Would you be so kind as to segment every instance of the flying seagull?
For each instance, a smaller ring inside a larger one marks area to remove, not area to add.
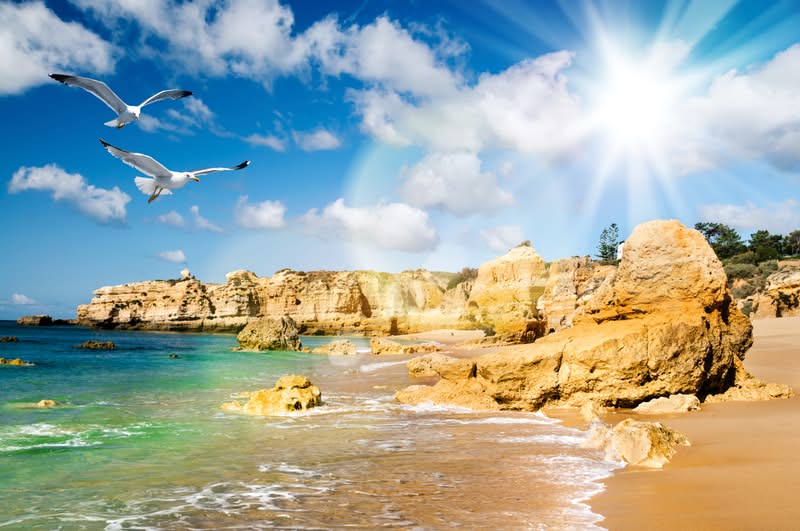
[[[153,178],[136,177],[135,182],[138,189],[143,193],[150,196],[148,203],[153,202],[160,194],[169,195],[171,191],[185,186],[190,179],[199,182],[198,176],[200,176],[222,171],[243,169],[249,165],[251,161],[245,161],[235,167],[214,167],[185,172],[176,172],[168,169],[148,155],[126,151],[118,148],[100,139],[100,141],[107,150],[126,164],[152,177]]]
[[[162,91],[150,97],[137,106],[131,106],[122,101],[106,84],[100,81],[83,77],[50,73],[50,77],[66,85],[80,87],[97,97],[118,114],[117,118],[103,124],[110,127],[122,128],[128,123],[138,120],[143,106],[165,99],[179,99],[191,95],[190,91],[174,89]]]

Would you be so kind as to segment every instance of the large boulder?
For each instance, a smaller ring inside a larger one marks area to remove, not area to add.
[[[629,464],[651,468],[661,468],[674,456],[678,446],[690,446],[689,440],[681,434],[657,422],[656,423],[636,421],[629,418],[620,422],[612,428],[604,426],[595,426],[584,446],[605,449],[608,458],[620,458]]]
[[[253,392],[245,393],[241,395],[249,398],[245,405],[238,401],[228,402],[221,406],[223,410],[239,412],[254,415],[282,415],[306,411],[310,408],[323,404],[320,390],[309,381],[308,377],[297,375],[288,375],[280,378],[272,389],[264,389]]]
[[[745,353],[752,343],[752,327],[748,319],[738,311],[727,289],[725,273],[714,252],[700,233],[675,221],[654,221],[638,226],[627,240],[624,255],[617,271],[608,276],[585,306],[585,315],[576,318],[572,327],[539,339],[533,344],[513,347],[476,358],[474,376],[463,378],[450,375],[426,390],[416,389],[413,401],[447,402],[457,392],[487,397],[502,409],[536,410],[549,403],[563,403],[579,406],[590,400],[604,406],[633,407],[648,399],[675,394],[693,394],[701,397],[722,392],[734,384]],[[473,396],[468,402],[486,403]]]
[[[260,351],[274,350],[289,351],[297,351],[302,348],[297,327],[293,319],[287,315],[278,319],[264,318],[250,321],[241,332],[237,335],[237,339],[242,349]]]

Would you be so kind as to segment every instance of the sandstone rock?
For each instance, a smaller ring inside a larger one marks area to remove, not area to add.
[[[116,345],[111,341],[104,341],[88,340],[83,343],[74,347],[77,348],[84,349],[101,350],[116,350]]]
[[[0,357],[0,365],[4,365],[25,366],[32,366],[35,364],[28,362],[24,361],[20,358],[12,359],[8,359]]]
[[[547,276],[545,262],[527,242],[510,250],[507,254],[480,266],[467,306],[467,310],[476,322],[492,325],[498,334],[515,333],[525,330],[528,320],[535,318],[537,300],[544,290]]]
[[[701,234],[674,221],[655,221],[638,226],[626,242],[625,253],[617,271],[608,276],[585,306],[586,314],[575,319],[572,327],[539,339],[533,344],[510,348],[476,358],[475,376],[456,382],[443,379],[427,392],[415,391],[414,400],[446,401],[460,384],[471,394],[482,394],[502,409],[536,410],[551,402],[579,406],[590,400],[606,406],[631,407],[649,399],[674,394],[693,394],[703,396],[720,392],[732,385],[741,369],[740,361],[752,342],[752,328],[748,319],[737,310],[727,290],[725,273],[720,262]]]
[[[611,431],[610,438],[610,447],[627,463],[639,466],[653,468],[662,468],[673,456],[677,450],[677,446],[690,446],[689,440],[681,434],[658,423],[642,422],[626,419],[617,424]]]
[[[17,342],[20,340],[15,336],[3,336],[1,337],[0,338],[0,343],[11,342]]]
[[[537,302],[537,309],[543,318],[543,327],[546,333],[556,332],[572,326],[575,317],[583,314],[585,305],[607,277],[616,271],[616,267],[611,265],[600,265],[587,256],[555,261],[550,265],[547,282],[543,293]]]
[[[47,399],[43,399],[36,403],[34,407],[43,408],[49,408],[54,407],[59,405],[58,401]]]
[[[653,399],[639,404],[633,411],[640,414],[662,414],[683,413],[700,409],[700,401],[695,395],[676,394],[668,397],[662,397]]]
[[[290,375],[280,378],[272,389],[265,389],[244,394],[250,399],[243,405],[237,401],[225,403],[220,407],[227,411],[236,411],[253,415],[283,415],[306,411],[310,408],[322,405],[321,391],[309,381],[307,377],[298,375]]]
[[[397,332],[420,331],[442,328],[467,328],[470,324],[464,317],[464,285],[447,291],[447,284],[452,274],[416,270],[393,274],[368,271],[294,271],[286,269],[277,272],[270,278],[260,278],[251,272],[240,270],[228,273],[225,285],[203,283],[190,276],[177,280],[139,282],[101,288],[95,291],[91,304],[78,306],[78,324],[91,327],[172,330],[238,331],[254,318],[289,316],[301,327],[320,330],[332,334],[351,331],[363,333],[388,333],[393,327]]]
[[[313,349],[312,348],[311,353],[333,355],[356,355],[357,353],[356,345],[348,340],[337,340]]]
[[[474,378],[461,380],[457,382],[442,379],[436,386],[418,385],[412,385],[398,391],[395,395],[395,399],[403,403],[413,405],[430,404],[444,404],[478,410],[501,410],[500,404],[487,395],[484,390]]]
[[[763,290],[751,297],[751,303],[752,311],[750,316],[754,318],[783,317],[800,315],[800,269],[791,268],[778,271],[767,277]]]
[[[279,319],[270,319],[264,318],[251,321],[237,336],[237,340],[243,349],[260,351],[271,350],[296,351],[301,349],[301,345],[297,327],[292,317],[285,316]]]
[[[704,402],[709,403],[732,401],[752,401],[776,399],[790,398],[794,395],[793,391],[788,385],[776,383],[765,383],[752,377],[740,383],[727,389],[724,393],[708,396]]]
[[[457,361],[457,359],[440,353],[433,353],[409,359],[406,365],[411,376],[419,377],[436,376],[438,373],[437,368],[452,362]]]
[[[375,337],[370,339],[370,346],[371,350],[374,355],[395,355],[436,352],[441,349],[437,346],[430,343],[402,344],[392,340],[380,337]]]

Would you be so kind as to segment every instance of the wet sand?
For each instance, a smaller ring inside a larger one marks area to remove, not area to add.
[[[686,435],[692,443],[691,447],[679,449],[673,460],[661,471],[645,470],[628,467],[606,481],[607,490],[590,500],[593,511],[606,517],[600,525],[612,530],[667,530],[800,529],[800,504],[797,500],[800,489],[800,396],[791,399],[756,402],[733,402],[703,406],[701,411],[679,415],[641,418],[660,421]],[[746,356],[745,365],[752,374],[764,381],[786,383],[800,394],[800,317],[754,320],[754,344]],[[616,423],[627,415],[613,414],[602,418],[605,422]]]

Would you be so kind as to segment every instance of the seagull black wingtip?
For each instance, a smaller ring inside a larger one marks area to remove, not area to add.
[[[242,169],[246,167],[250,164],[250,161],[248,159],[240,164],[234,167],[233,169],[236,170]]]
[[[102,139],[99,139],[99,140],[104,147],[114,147],[107,142]]]
[[[53,73],[49,74],[49,77],[57,81],[64,83],[66,79],[67,79],[73,76],[71,76],[63,74],[62,74]]]

